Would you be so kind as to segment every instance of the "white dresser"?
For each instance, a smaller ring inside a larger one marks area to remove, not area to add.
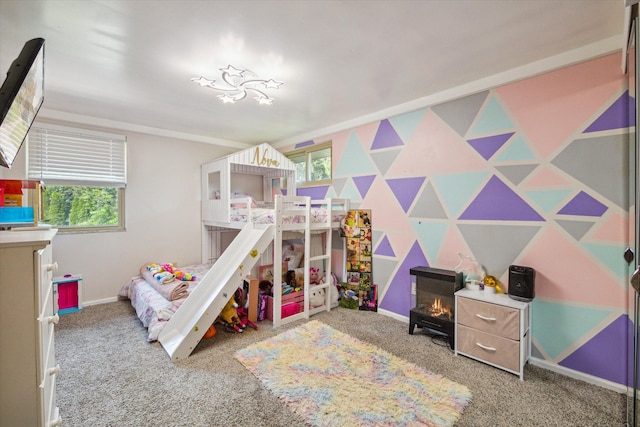
[[[531,321],[531,312],[530,303],[513,300],[508,295],[465,289],[455,292],[455,314],[456,318],[455,329],[455,354],[462,354],[515,374],[523,379],[524,366],[530,357],[531,345],[530,327]]]
[[[62,425],[56,401],[56,380],[60,369],[55,360],[54,328],[58,321],[58,316],[54,309],[52,276],[58,265],[52,261],[52,242],[57,230],[0,231],[0,426],[51,426]]]

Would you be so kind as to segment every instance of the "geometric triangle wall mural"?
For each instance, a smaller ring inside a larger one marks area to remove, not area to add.
[[[626,347],[631,323],[626,315],[622,315],[614,321],[558,364],[562,366],[612,381],[621,384],[627,384],[628,379],[627,372],[627,355],[618,349]]]
[[[398,269],[393,279],[385,291],[380,304],[380,308],[396,313],[408,315],[411,308],[410,275],[410,269],[416,266],[429,266],[426,259],[423,254],[417,241],[416,241]]]
[[[407,212],[413,202],[417,193],[425,179],[425,177],[417,177],[413,178],[386,179],[387,184],[402,207],[405,213]]]
[[[352,178],[354,182],[360,193],[362,200],[366,197],[368,191],[376,176],[377,175],[371,175],[367,176],[355,177]]]
[[[577,195],[562,208],[558,212],[558,214],[567,215],[572,215],[591,216],[600,217],[608,210],[607,206],[601,203],[583,191],[580,191]]]
[[[511,220],[534,221],[545,221],[542,217],[519,196],[499,179],[493,175],[490,180],[478,195],[471,203],[459,218],[467,220]]]
[[[585,133],[602,131],[606,130],[621,129],[629,127],[629,116],[627,113],[630,107],[635,109],[635,103],[633,98],[629,97],[628,91],[626,91],[603,113],[584,131]],[[636,116],[630,116],[634,118]]]
[[[404,143],[391,124],[388,119],[380,120],[379,126],[370,148],[372,150],[391,147],[396,146],[400,146],[404,145]],[[355,160],[358,158],[352,158],[351,160]]]
[[[514,134],[514,132],[504,134],[491,136],[473,139],[468,140],[468,142],[486,161],[507,142]]]

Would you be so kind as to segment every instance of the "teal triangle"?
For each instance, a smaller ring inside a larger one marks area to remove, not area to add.
[[[535,298],[532,303],[532,336],[538,344],[553,360],[610,315],[611,311],[591,309],[541,301]]]
[[[622,256],[626,248],[612,245],[590,244],[586,243],[582,245],[602,263],[607,266],[610,270],[620,278],[624,280],[629,272],[628,264],[624,260]]]
[[[332,185],[328,190],[325,196],[325,198],[336,198],[338,197],[335,190],[334,189]]]
[[[532,190],[523,192],[525,195],[544,211],[548,213],[556,211],[558,206],[571,194],[572,190]]]
[[[513,124],[504,110],[495,97],[491,97],[485,105],[481,112],[481,116],[477,121],[470,135],[468,136],[484,135],[511,130],[514,128]]]
[[[368,154],[360,142],[356,133],[352,132],[348,140],[343,154],[334,172],[334,177],[341,177],[359,175],[369,175],[377,173],[377,169],[373,164]]]
[[[457,217],[460,211],[467,206],[479,189],[485,182],[488,173],[484,172],[475,172],[470,173],[432,177],[432,181],[439,191],[438,191],[449,213],[449,217]]]
[[[508,143],[494,159],[494,161],[499,162],[522,161],[534,160],[535,156],[523,138],[518,135]]]
[[[398,134],[405,143],[409,141],[425,114],[426,109],[421,109],[390,118],[389,120]]]
[[[414,229],[423,248],[426,252],[428,259],[434,260],[436,259],[447,229],[447,223],[443,222],[428,222],[415,220],[411,222]]]
[[[340,198],[350,199],[352,201],[361,201],[362,199],[359,191],[355,185],[352,180],[348,180],[341,193]]]

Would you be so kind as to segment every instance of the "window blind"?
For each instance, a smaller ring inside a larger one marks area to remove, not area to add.
[[[47,124],[33,125],[28,135],[27,165],[29,178],[41,180],[50,185],[77,185],[122,187],[126,186],[126,137],[122,135],[111,134],[107,133]]]

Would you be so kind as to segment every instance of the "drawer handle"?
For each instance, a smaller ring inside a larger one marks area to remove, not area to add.
[[[55,365],[57,366],[48,369],[47,372],[50,375],[56,375],[60,373],[60,367],[59,365]]]
[[[47,264],[46,269],[47,271],[51,271],[54,272],[58,270],[58,264],[57,262],[53,262],[55,263]]]
[[[59,322],[60,317],[59,316],[58,314],[54,314],[56,315],[49,316],[47,317],[47,321],[50,325],[52,323],[57,325]]]
[[[493,322],[497,320],[496,318],[487,317],[479,314],[476,314],[477,317],[487,321],[491,321]]]
[[[490,351],[496,351],[496,348],[486,346],[476,342],[476,345],[483,349]]]

